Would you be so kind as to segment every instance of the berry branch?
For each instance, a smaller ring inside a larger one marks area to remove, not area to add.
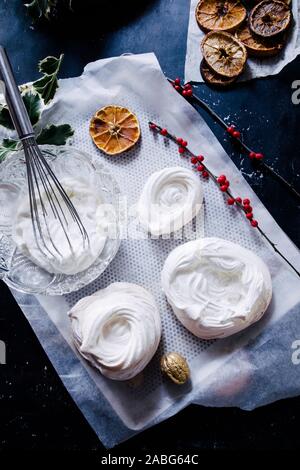
[[[257,220],[253,217],[253,209],[249,198],[243,198],[234,196],[230,188],[230,183],[227,178],[226,175],[222,174],[218,176],[213,173],[204,162],[205,158],[202,154],[197,156],[188,148],[188,142],[180,137],[177,137],[172,134],[166,129],[153,122],[149,122],[149,128],[153,131],[172,141],[177,145],[179,154],[185,157],[189,157],[191,163],[194,169],[201,174],[204,179],[209,179],[210,177],[219,188],[227,197],[226,201],[229,206],[235,206],[242,212],[253,228],[256,228],[265,240],[271,245],[274,250],[293,270],[300,278],[300,273],[292,264],[277,248],[276,244],[272,242],[259,225]]]
[[[193,105],[197,104],[207,111],[213,118],[216,121],[227,131],[227,133],[237,141],[241,147],[247,154],[250,159],[255,163],[258,168],[267,172],[281,183],[296,197],[300,199],[300,193],[295,189],[293,185],[289,182],[263,160],[265,155],[256,152],[243,142],[241,132],[233,125],[229,125],[206,103],[194,94],[192,86],[192,82],[182,85],[179,77],[174,80],[167,78],[167,79],[179,93]]]

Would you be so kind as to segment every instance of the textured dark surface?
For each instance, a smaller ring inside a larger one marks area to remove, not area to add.
[[[0,42],[8,49],[19,83],[31,80],[36,77],[36,63],[45,56],[66,53],[61,76],[78,76],[86,63],[104,57],[114,56],[127,52],[137,53],[155,51],[164,72],[171,77],[183,75],[189,6],[189,0],[118,1],[108,2],[85,0],[79,9],[79,0],[74,2],[75,14],[71,17],[62,16],[57,22],[32,27],[20,0],[0,0]],[[101,450],[102,446],[66,392],[27,322],[5,286],[1,283],[0,298],[0,338],[7,344],[7,365],[0,367],[0,449],[68,449]],[[293,398],[250,412],[245,412],[235,409],[207,409],[199,407],[190,407],[175,417],[119,446],[116,450],[119,454],[133,454],[138,451],[176,450],[180,452],[191,450],[195,452],[202,449],[295,449],[299,447],[300,398]],[[254,148],[265,153],[270,164],[300,188],[299,134],[300,107],[291,103],[292,82],[300,78],[300,60],[296,59],[277,76],[240,85],[229,91],[213,91],[203,85],[197,91],[220,115],[237,124]],[[224,132],[203,113],[205,118],[238,166],[242,166],[251,185],[280,225],[298,246],[300,246],[300,226],[299,203],[276,182],[267,176],[262,178],[254,174],[248,162],[241,157],[227,140]],[[105,5],[100,10],[92,4]]]

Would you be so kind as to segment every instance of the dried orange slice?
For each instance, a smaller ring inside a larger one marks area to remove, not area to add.
[[[241,41],[240,41],[231,34],[226,32],[222,32],[210,31],[203,39],[201,44],[202,54],[208,65],[215,73],[230,78],[235,77],[241,74],[245,65],[247,58],[247,52],[245,47]]]
[[[111,105],[103,108],[96,112],[90,123],[90,134],[96,146],[109,155],[117,155],[129,149],[135,145],[140,136],[140,129],[138,119],[129,109],[119,106]]]
[[[249,19],[249,24],[251,31],[261,37],[270,38],[282,33],[287,30],[291,22],[292,14],[288,5],[282,1],[272,0],[263,0],[252,9]]]
[[[283,41],[279,41],[269,40],[267,41],[252,33],[248,25],[246,23],[237,30],[235,34],[238,39],[244,44],[249,54],[250,55],[256,57],[268,57],[276,55],[283,47]]]
[[[293,0],[279,0],[282,1],[288,5],[290,5],[292,1]],[[254,0],[254,3],[257,4],[261,2],[263,0]]]
[[[203,78],[205,82],[213,86],[222,88],[231,85],[236,79],[236,77],[231,78],[222,76],[216,73],[209,67],[204,59],[202,59],[200,66],[200,71]]]
[[[208,31],[214,30],[215,31],[231,31],[238,27],[246,18],[246,10],[239,0],[200,0],[196,8],[196,19],[199,25],[203,30]]]

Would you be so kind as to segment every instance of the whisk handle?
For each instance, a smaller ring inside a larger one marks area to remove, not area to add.
[[[14,125],[20,139],[34,135],[34,131],[26,109],[17,85],[8,56],[4,47],[0,46],[0,78],[4,83],[4,93],[6,102]]]

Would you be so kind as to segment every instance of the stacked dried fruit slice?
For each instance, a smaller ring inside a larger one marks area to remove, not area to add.
[[[204,38],[201,44],[202,54],[207,64],[211,70],[221,76],[230,78],[237,77],[243,71],[247,58],[247,52],[245,47],[241,41],[240,41],[232,35],[226,32],[222,32],[210,31]]]
[[[269,38],[277,36],[287,30],[290,25],[292,16],[289,6],[285,2],[274,0],[264,0],[253,8],[250,14],[249,21],[250,28],[253,33],[264,38]]]
[[[216,87],[223,87],[221,88],[227,87],[236,81],[236,77],[225,77],[214,72],[208,65],[204,59],[202,59],[200,66],[200,71],[203,78],[205,82]]]
[[[272,40],[267,41],[252,33],[248,25],[246,23],[237,30],[235,34],[238,39],[244,44],[247,50],[249,55],[255,57],[268,57],[276,55],[283,47],[284,43],[283,41],[276,41]]]
[[[205,31],[231,31],[238,27],[245,19],[247,14],[246,9],[239,0],[200,0],[196,8],[196,19],[200,27]]]

